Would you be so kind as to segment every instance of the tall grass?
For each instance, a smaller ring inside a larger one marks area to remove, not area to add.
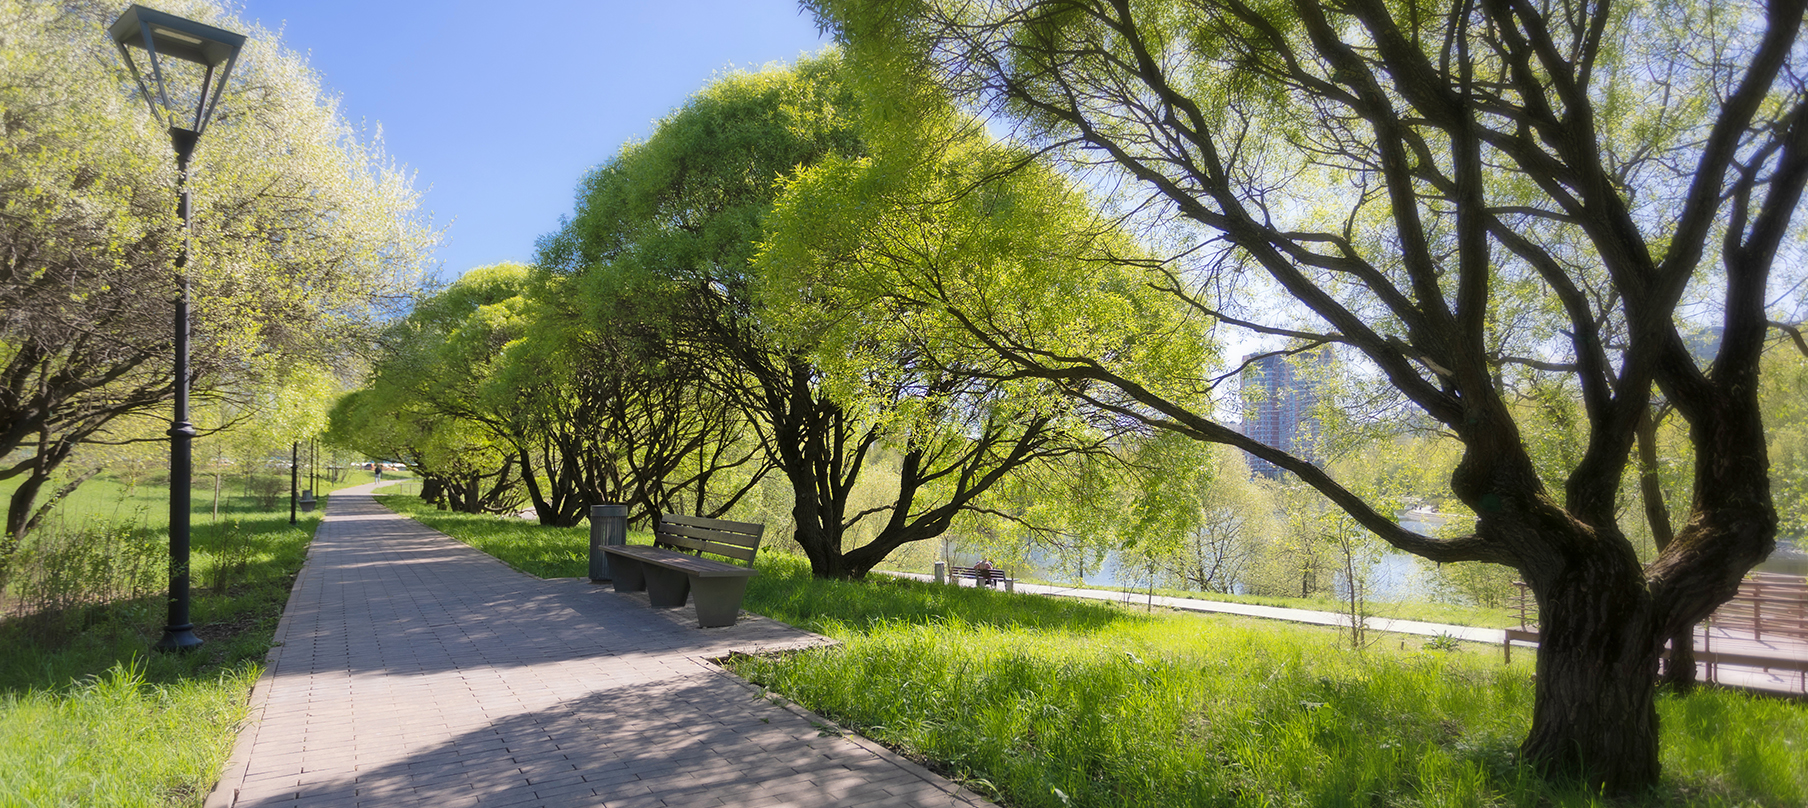
[[[862,582],[815,580],[801,558],[763,550],[745,602],[749,610],[834,637],[839,646],[770,657],[735,657],[726,664],[745,677],[899,750],[1010,806],[1591,806],[1608,804],[1577,784],[1548,781],[1516,763],[1515,749],[1527,731],[1534,690],[1528,654],[1509,667],[1489,648],[1449,651],[1447,643],[1394,638],[1354,652],[1334,630],[1219,615],[1180,614],[1102,602],[1028,596],[878,577]],[[1808,803],[1808,705],[1705,688],[1689,696],[1660,695],[1664,779],[1658,790],[1627,805],[1800,806]],[[385,503],[532,574],[555,578],[585,574],[586,528],[544,529],[528,520],[441,513],[413,498],[385,498]]]
[[[302,515],[295,527],[288,524],[287,502],[265,511],[250,497],[224,497],[216,521],[211,490],[196,489],[191,541],[192,618],[206,644],[193,654],[152,654],[166,618],[168,488],[97,480],[87,485],[26,541],[12,565],[0,607],[0,747],[0,805],[200,805],[225,762],[293,580],[303,561],[320,512]]]
[[[1488,650],[1450,653],[1384,643],[1365,652],[1351,651],[1329,630],[1216,615],[1147,613],[1109,605],[1069,604],[1051,613],[1050,600],[898,581],[858,584],[813,580],[799,561],[773,556],[749,593],[749,609],[835,636],[839,647],[771,657],[739,657],[729,664],[743,676],[937,767],[983,793],[1015,806],[1342,805],[1479,806],[1598,805],[1601,801],[1577,785],[1547,781],[1515,763],[1515,749],[1528,726],[1534,686],[1526,660],[1506,667]],[[1706,689],[1689,697],[1661,697],[1665,780],[1648,804],[1800,806],[1808,801],[1808,759],[1800,746],[1808,735],[1808,710],[1803,704]]]
[[[0,803],[11,805],[155,806],[200,804],[228,758],[238,722],[245,716],[245,696],[258,675],[257,666],[230,666],[209,677],[194,677],[157,685],[146,681],[143,663],[130,661],[118,663],[100,674],[53,690],[32,690],[0,694]]]

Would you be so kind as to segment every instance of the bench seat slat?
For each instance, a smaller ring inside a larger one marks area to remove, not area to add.
[[[601,548],[606,553],[628,557],[640,561],[678,570],[701,577],[751,577],[757,573],[751,568],[698,557],[680,552],[642,545],[614,545]]]

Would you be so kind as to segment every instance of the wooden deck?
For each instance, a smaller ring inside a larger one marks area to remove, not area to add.
[[[1698,680],[1748,689],[1808,696],[1808,578],[1757,572],[1742,583],[1739,593],[1694,630]],[[1502,651],[1510,662],[1513,646],[1536,647],[1538,632],[1536,610],[1525,584],[1519,583],[1519,627],[1507,629]]]

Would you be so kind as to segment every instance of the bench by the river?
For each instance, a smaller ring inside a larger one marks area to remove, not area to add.
[[[992,587],[1009,582],[1004,570],[996,567],[985,569],[970,567],[954,566],[950,568],[951,574],[954,579],[967,578],[974,580],[977,585]]]
[[[610,578],[617,592],[646,591],[653,608],[680,608],[688,599],[694,599],[700,627],[732,626],[737,620],[748,580],[757,574],[751,567],[764,529],[764,525],[673,514],[662,515],[654,529],[655,545],[610,545],[599,548],[607,554]],[[703,557],[704,553],[743,563],[739,564]]]

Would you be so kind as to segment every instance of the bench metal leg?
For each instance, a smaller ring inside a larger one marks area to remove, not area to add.
[[[685,605],[691,586],[690,576],[683,572],[654,565],[644,565],[644,576],[651,606],[655,608],[678,608]]]
[[[731,626],[736,624],[748,581],[745,577],[699,579],[692,584],[700,628]]]
[[[636,592],[646,589],[644,565],[634,559],[611,555],[608,560],[608,567],[614,586],[616,592]]]

